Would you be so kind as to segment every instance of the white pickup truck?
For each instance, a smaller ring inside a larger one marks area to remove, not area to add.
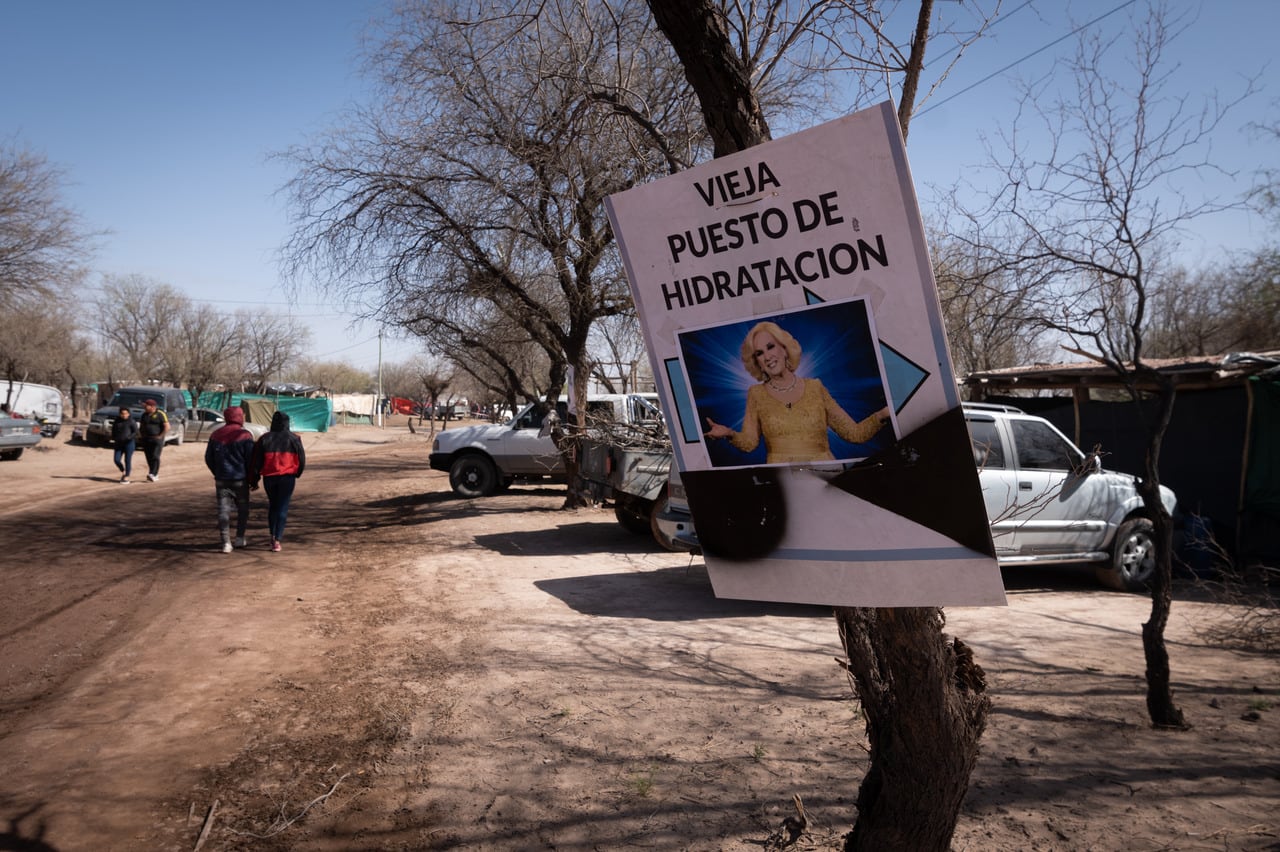
[[[505,424],[480,424],[442,431],[435,438],[428,462],[432,469],[449,473],[451,487],[458,496],[471,498],[491,495],[517,481],[565,481],[565,472],[562,458],[535,404],[528,404]],[[590,395],[587,401],[587,421],[611,421],[621,424],[662,423],[657,394],[651,393]],[[556,408],[562,422],[568,421],[567,404],[562,400]]]
[[[1100,583],[1119,590],[1140,591],[1148,585],[1155,567],[1156,545],[1149,519],[1132,475],[1104,470],[1095,457],[1089,457],[1046,420],[1010,406],[967,403],[963,405],[998,561],[1002,566],[1078,563],[1092,566]],[[694,551],[700,547],[677,471],[673,470],[666,501],[658,509],[655,522],[677,546]],[[1177,507],[1174,492],[1161,485],[1161,500],[1171,516]]]

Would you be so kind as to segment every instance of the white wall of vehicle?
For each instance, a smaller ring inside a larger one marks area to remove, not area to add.
[[[32,383],[12,381],[0,382],[0,401],[8,400],[10,411],[16,416],[30,417],[42,423],[42,433],[47,437],[57,436],[63,421],[64,405],[62,393],[59,389],[50,386]]]

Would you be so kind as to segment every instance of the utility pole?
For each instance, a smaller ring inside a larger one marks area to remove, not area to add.
[[[377,398],[375,403],[377,411],[377,423],[380,428],[384,426],[383,413],[383,396],[382,373],[382,345],[383,329],[380,327],[378,334],[378,360],[377,383]]]

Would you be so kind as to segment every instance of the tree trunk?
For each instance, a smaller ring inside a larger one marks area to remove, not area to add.
[[[990,704],[981,668],[974,663],[970,650],[959,640],[948,641],[941,631],[945,616],[940,608],[869,609],[840,607],[835,613],[848,661],[866,717],[871,761],[859,792],[857,821],[846,839],[846,850],[947,850],[974,765]],[[769,130],[752,87],[750,73],[734,51],[721,16],[712,0],[647,0],[658,25],[671,42],[700,101],[718,157],[769,140]],[[902,135],[906,137],[926,44],[932,0],[922,0],[899,116]]]
[[[714,2],[707,0],[648,0],[655,21],[671,43],[681,61],[686,77],[699,99],[717,157],[743,150],[770,139],[770,131],[751,83],[751,69],[746,68],[730,41],[722,15]]]
[[[1183,714],[1173,701],[1169,656],[1164,636],[1171,610],[1172,594],[1173,523],[1160,498],[1158,469],[1163,440],[1170,422],[1176,397],[1176,390],[1163,379],[1157,400],[1158,404],[1157,421],[1151,425],[1145,464],[1145,475],[1137,486],[1153,525],[1157,562],[1151,588],[1152,604],[1150,619],[1142,626],[1147,688],[1146,703],[1152,725],[1158,728],[1183,729],[1187,727]]]
[[[970,649],[958,639],[948,640],[942,631],[945,619],[939,608],[902,608],[896,609],[838,608],[836,618],[865,717],[870,747],[870,765],[859,790],[857,822],[845,839],[845,852],[868,850],[948,850],[978,752],[978,744],[990,706],[983,670],[974,662]]]
[[[929,29],[933,0],[921,0],[916,29],[913,38],[898,109],[898,119],[904,142],[907,137],[918,87],[919,77],[923,69],[925,49],[929,39]]]

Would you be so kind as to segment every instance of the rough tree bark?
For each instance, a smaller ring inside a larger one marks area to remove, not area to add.
[[[859,790],[857,820],[845,843],[847,850],[948,850],[978,752],[978,744],[990,706],[983,673],[964,643],[944,637],[941,608],[868,609],[840,608],[835,615],[864,714],[870,746],[870,765]],[[658,25],[669,38],[698,97],[719,157],[769,140],[769,130],[751,86],[749,73],[734,51],[714,0],[647,0]],[[922,66],[932,0],[924,0],[913,44],[909,76],[918,76]],[[911,111],[909,107],[899,112],[904,138]],[[915,80],[910,78],[903,92],[915,91]]]
[[[1186,729],[1188,724],[1173,697],[1169,654],[1165,640],[1165,633],[1172,606],[1173,523],[1160,498],[1158,470],[1163,439],[1167,432],[1176,398],[1176,390],[1169,378],[1151,370],[1158,384],[1156,421],[1150,425],[1144,475],[1136,486],[1152,519],[1158,562],[1152,580],[1152,606],[1149,620],[1142,625],[1142,631],[1147,685],[1146,704],[1152,724],[1155,728]],[[1136,402],[1139,397],[1135,390],[1132,395]]]
[[[857,797],[858,817],[852,832],[846,836],[845,850],[948,850],[978,752],[977,746],[990,706],[984,674],[963,642],[943,635],[944,615],[940,608],[839,608],[835,614],[866,720],[872,760]]]

